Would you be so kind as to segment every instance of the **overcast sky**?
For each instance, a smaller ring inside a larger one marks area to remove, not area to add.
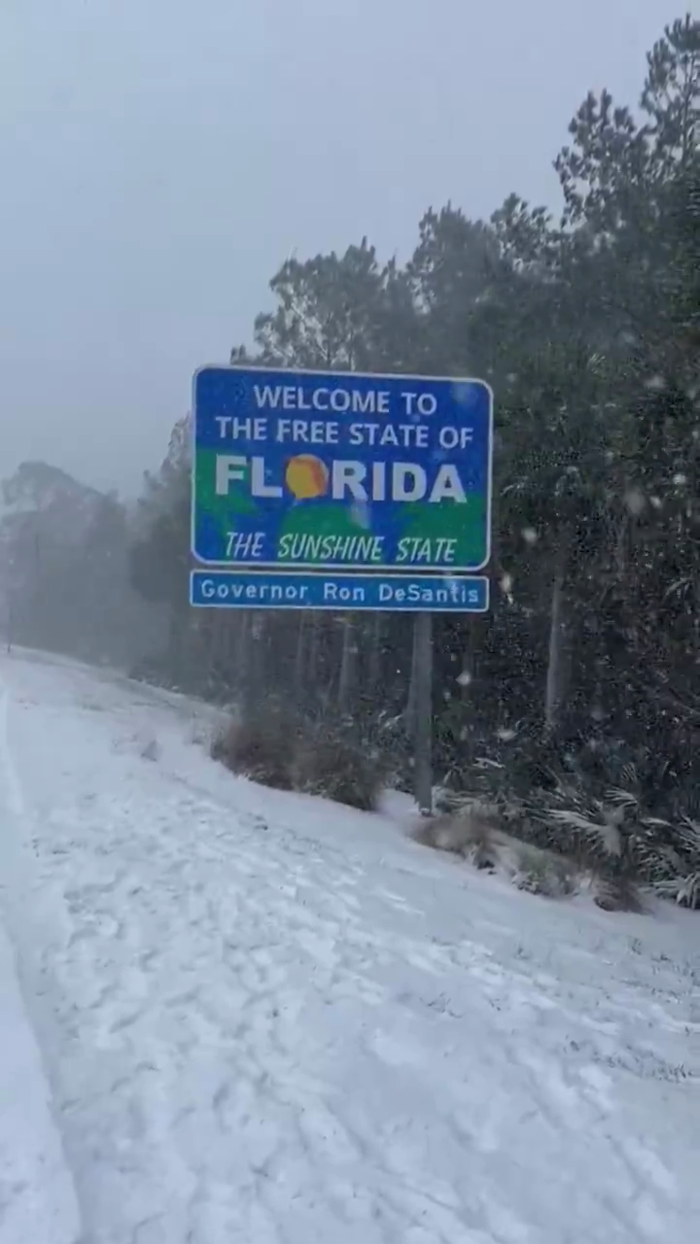
[[[512,189],[534,201],[560,206],[551,160],[567,137],[566,124],[589,88],[609,87],[620,102],[636,103],[644,72],[644,52],[688,3],[661,0],[263,0],[0,0],[0,477],[9,474],[23,457],[42,457],[97,485],[135,493],[144,469],[159,465],[173,422],[188,409],[191,372],[202,362],[227,361],[231,345],[249,339],[254,315],[270,305],[267,283],[285,256],[343,247],[367,234],[382,255],[410,253],[423,209],[451,200],[473,216],[489,215]]]

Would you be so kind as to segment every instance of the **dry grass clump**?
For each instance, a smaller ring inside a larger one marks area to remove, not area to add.
[[[500,873],[508,877],[518,888],[550,897],[561,897],[575,893],[583,877],[574,861],[532,844],[520,841],[501,829],[496,812],[486,806],[475,803],[470,807],[465,807],[427,820],[420,825],[413,835],[416,840],[424,845],[459,855],[478,868]]]
[[[359,740],[348,727],[305,721],[279,706],[268,705],[240,721],[227,723],[214,737],[211,748],[212,758],[222,763],[233,772],[274,788],[320,795],[360,810],[369,811],[377,807],[382,785],[383,768],[376,754]]]
[[[260,709],[247,716],[245,720],[228,722],[214,735],[211,746],[211,757],[222,763],[232,772],[276,789],[289,790],[294,788],[294,769],[296,753],[297,725],[289,717],[276,708]]]

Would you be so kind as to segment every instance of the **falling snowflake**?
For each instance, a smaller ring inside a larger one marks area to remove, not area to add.
[[[460,686],[464,687],[468,687],[472,681],[472,677],[471,673],[464,669],[457,677],[456,681]]]
[[[646,503],[644,495],[639,487],[632,487],[627,490],[624,496],[624,502],[630,513],[634,516],[639,516],[644,510]]]
[[[352,506],[350,512],[351,520],[364,529],[369,530],[371,526],[371,517],[369,505],[365,502],[355,502]]]
[[[521,533],[524,540],[528,545],[534,545],[538,539],[538,535],[534,528],[528,527],[523,528]]]
[[[509,573],[505,573],[501,578],[500,582],[500,586],[503,593],[507,598],[510,604],[513,600],[512,590],[513,584],[512,576]]]
[[[687,476],[683,473],[676,473],[673,477],[673,484],[677,486],[684,486],[687,482]]]
[[[657,374],[645,380],[645,387],[650,390],[655,391],[660,391],[666,388],[666,379],[661,375]]]
[[[475,394],[474,388],[471,384],[457,382],[452,387],[452,394],[454,402],[459,405],[468,406],[474,402]]]

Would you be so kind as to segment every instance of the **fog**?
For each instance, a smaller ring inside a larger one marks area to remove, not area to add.
[[[269,305],[267,283],[284,257],[343,247],[367,234],[382,255],[410,253],[424,208],[451,200],[472,216],[489,215],[511,190],[556,208],[559,190],[550,162],[566,136],[566,123],[589,88],[609,87],[621,103],[637,99],[646,52],[680,7],[661,0],[593,0],[567,7],[556,0],[504,0],[499,6],[467,0],[357,0],[344,4],[318,0],[105,0],[3,0],[0,12],[0,369],[0,474],[7,477],[22,458],[42,457],[95,485],[135,493],[143,470],[159,463],[173,423],[188,407],[191,372],[202,362],[225,361],[233,344],[250,339],[253,316]]]

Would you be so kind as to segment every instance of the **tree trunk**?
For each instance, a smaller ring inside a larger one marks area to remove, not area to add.
[[[563,666],[563,612],[564,608],[563,591],[565,572],[565,554],[561,551],[556,560],[556,565],[552,588],[550,615],[549,646],[544,708],[545,733],[552,736],[556,729],[562,694]]]
[[[433,634],[433,619],[430,611],[414,615],[414,674],[413,683],[414,697],[413,726],[415,781],[415,797],[422,815],[432,815],[432,797],[433,774],[432,765],[432,732]]]
[[[374,614],[368,666],[368,681],[369,693],[373,698],[381,684],[382,662],[383,616],[382,612],[378,612]]]
[[[306,624],[307,616],[305,612],[300,612],[296,647],[294,673],[294,686],[297,696],[303,695],[305,690],[304,681],[304,665]]]
[[[312,612],[310,619],[311,632],[307,663],[307,678],[316,695],[319,691],[319,640],[322,615],[316,612]]]
[[[172,678],[179,683],[182,677],[184,626],[184,622],[179,605],[171,605],[169,613],[168,634],[168,662]]]
[[[356,679],[356,662],[355,627],[352,615],[346,614],[343,619],[343,634],[341,660],[338,689],[338,709],[341,714],[346,713],[349,709]]]
[[[420,647],[417,641],[417,631],[414,625],[411,655],[411,668],[409,685],[404,716],[404,726],[408,736],[413,737],[415,731],[417,696],[420,674]]]
[[[236,683],[239,688],[241,704],[244,713],[254,708],[259,689],[257,685],[257,648],[259,641],[255,637],[255,617],[252,611],[246,611],[242,616],[236,652]]]

